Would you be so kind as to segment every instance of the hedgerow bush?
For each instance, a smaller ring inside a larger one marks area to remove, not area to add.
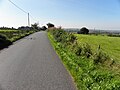
[[[7,39],[7,37],[1,34],[0,35],[0,49],[4,48],[5,47],[6,47],[12,43],[11,41]]]
[[[77,56],[81,56],[82,54],[82,50],[83,48],[81,46],[77,46],[75,49],[75,53]]]
[[[120,34],[108,34],[108,36],[113,37],[120,37]]]
[[[8,38],[4,35],[0,34],[0,39],[6,40]]]
[[[99,63],[102,64],[106,61],[111,59],[110,58],[107,54],[100,50],[98,50],[96,54],[95,52],[94,59],[94,63],[97,64]]]
[[[76,82],[78,90],[120,90],[120,72],[116,73],[113,71],[111,66],[108,67],[104,64],[111,62],[111,60],[109,56],[104,52],[100,49],[95,52],[92,52],[91,46],[87,43],[83,44],[84,45],[78,44],[77,38],[73,35],[75,34],[68,33],[63,30],[60,30],[56,29],[54,30],[50,30],[49,33],[49,38],[50,38],[52,43],[57,51],[57,52],[60,56],[60,57],[67,68],[70,72],[73,77],[75,82]]]
[[[92,51],[90,45],[87,43],[86,42],[83,46],[83,50],[82,54],[88,58],[92,55]]]
[[[35,32],[36,31],[30,30],[32,31],[28,30],[23,30],[25,31],[21,30],[0,30],[0,49],[1,49],[8,46],[9,45],[13,43],[11,42],[13,42],[24,37],[29,35]]]
[[[50,30],[51,33],[51,32],[57,42],[61,42],[61,43],[66,44],[66,43],[69,43],[70,44],[70,43],[74,43],[76,39],[76,36],[74,36],[73,34],[65,32],[64,30],[61,29],[53,29],[53,30]],[[70,43],[69,43],[70,42]]]

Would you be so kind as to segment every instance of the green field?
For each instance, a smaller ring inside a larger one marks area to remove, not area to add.
[[[112,58],[115,60],[119,61],[120,63],[120,37],[113,37],[105,36],[97,35],[99,36],[91,35],[83,35],[75,34],[76,37],[77,35],[78,41],[78,42],[82,44],[82,43],[86,43],[90,44],[92,49],[94,50],[92,51],[96,51],[100,44],[101,49]]]

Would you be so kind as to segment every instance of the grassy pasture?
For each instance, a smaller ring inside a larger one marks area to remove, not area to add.
[[[109,56],[115,60],[120,62],[120,37],[113,37],[105,36],[97,35],[99,36],[91,35],[83,35],[75,34],[75,36],[77,36],[79,44],[87,43],[91,45],[91,49],[92,47],[93,51],[96,51],[98,48],[100,44],[100,48],[109,55]]]

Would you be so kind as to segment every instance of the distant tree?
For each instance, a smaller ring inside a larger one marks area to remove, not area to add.
[[[88,29],[85,27],[84,27],[80,29],[81,30],[76,33],[80,34],[88,34],[89,33],[89,29]]]
[[[45,31],[47,29],[46,26],[42,26],[41,29],[41,30]]]
[[[31,25],[33,29],[34,29],[38,30],[39,28],[38,24],[39,25],[38,23],[35,23]]]
[[[48,28],[50,28],[54,27],[54,24],[50,23],[47,24]]]
[[[3,27],[5,26],[1,27],[0,28],[1,30],[5,30],[3,29],[8,30],[16,30],[16,28],[12,27],[13,28],[7,27]]]
[[[17,30],[32,30],[34,28],[26,26],[22,26],[17,28],[19,29]]]

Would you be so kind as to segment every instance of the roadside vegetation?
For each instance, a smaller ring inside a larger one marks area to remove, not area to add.
[[[116,39],[109,37],[109,38],[106,36],[98,36],[81,35],[69,33],[61,29],[51,29],[49,30],[48,31],[48,36],[54,48],[57,52],[64,64],[71,74],[72,75],[77,86],[78,90],[120,90],[120,63],[115,59],[120,59],[116,56],[119,56],[119,51],[120,47],[116,46],[117,45],[120,39]],[[118,51],[115,51],[116,55],[112,54],[114,53],[114,51],[110,51],[114,49]],[[118,42],[113,41],[115,40],[118,40]],[[109,53],[109,51],[113,52],[113,53]],[[114,44],[113,46],[109,44]],[[101,39],[104,38],[106,39]],[[108,49],[110,50],[107,50]]]
[[[120,38],[118,37],[112,37],[99,35],[95,36],[97,35],[84,35],[80,34],[82,35],[76,34],[75,35],[78,39],[79,44],[89,43],[92,47],[91,47],[94,53],[96,51],[96,47],[97,49],[98,47],[103,51],[109,55],[110,57],[119,62],[120,62]]]
[[[0,30],[0,49],[7,47],[9,45],[10,45],[15,41],[29,35],[35,32],[34,30]]]
[[[46,31],[48,26],[48,28],[51,28],[53,27],[54,29],[54,24],[50,23],[49,23],[45,26],[40,27],[39,24],[40,23],[33,23],[35,24],[31,24],[31,27],[27,26],[22,26],[17,28],[19,29],[17,29],[13,27],[12,28],[6,27],[2,26],[4,27],[0,27],[0,49],[2,49],[9,46],[10,45],[14,42],[22,38],[31,34],[35,32],[42,31]]]

